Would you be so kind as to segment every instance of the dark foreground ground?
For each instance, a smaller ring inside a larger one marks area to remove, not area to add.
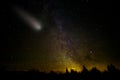
[[[120,80],[120,70],[116,69],[113,65],[109,65],[107,68],[107,71],[101,72],[95,68],[94,68],[90,71],[87,70],[86,67],[83,67],[83,71],[79,73],[73,70],[70,71],[72,72],[68,72],[66,68],[66,73],[56,73],[51,71],[50,73],[46,73],[37,71],[37,70],[21,71],[8,71],[1,69],[0,74],[0,80]]]

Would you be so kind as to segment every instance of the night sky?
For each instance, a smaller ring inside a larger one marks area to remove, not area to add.
[[[28,70],[33,68],[42,71],[48,72],[52,70],[55,71],[59,71],[64,72],[66,68],[71,69],[73,69],[77,71],[81,71],[83,65],[90,69],[93,67],[97,67],[100,71],[106,70],[106,66],[109,64],[113,64],[117,67],[120,68],[119,40],[119,31],[118,24],[116,27],[115,21],[113,18],[117,17],[116,15],[112,15],[112,1],[98,0],[93,1],[89,0],[77,0],[79,1],[71,0],[63,0],[65,1],[57,0],[15,0],[7,1],[5,0],[0,2],[0,8],[1,13],[0,17],[1,21],[0,38],[0,48],[1,46],[0,55],[0,66],[4,66],[9,70]]]

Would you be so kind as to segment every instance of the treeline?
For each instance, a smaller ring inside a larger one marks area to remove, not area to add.
[[[87,69],[84,65],[83,68],[82,72],[77,72],[73,70],[72,70],[69,72],[66,68],[66,72],[64,73],[56,73],[52,71],[50,73],[40,72],[37,70],[31,69],[33,70],[25,71],[9,71],[3,70],[1,67],[0,74],[0,80],[23,80],[23,79],[27,80],[31,79],[29,80],[120,80],[120,70],[116,68],[116,67],[112,65],[108,65],[107,68],[107,70],[103,72],[101,72],[96,68],[94,68],[89,71]]]

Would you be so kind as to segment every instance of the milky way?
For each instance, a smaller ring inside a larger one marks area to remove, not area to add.
[[[113,32],[113,28],[109,31],[111,24],[109,19],[112,19],[110,14],[109,9],[111,12],[111,8],[105,6],[104,1],[99,4],[99,0],[96,4],[93,4],[93,2],[80,0],[81,2],[70,1],[52,0],[43,0],[38,1],[34,0],[21,0],[19,1],[17,0],[12,2],[12,1],[8,2],[7,6],[0,10],[3,12],[1,14],[5,16],[2,16],[3,26],[1,30],[1,37],[2,43],[1,45],[2,49],[0,57],[0,65],[6,66],[8,70],[28,70],[32,68],[39,69],[37,70],[49,72],[50,70],[57,71],[65,72],[66,68],[71,69],[73,69],[77,71],[81,71],[83,65],[90,69],[93,67],[96,67],[101,70],[105,70],[107,65],[112,63],[118,67],[120,66],[120,62],[119,53],[116,49],[119,47],[114,46],[117,41],[115,36],[117,32]],[[6,6],[6,1],[5,4]],[[12,6],[15,5],[17,6]],[[113,36],[111,35],[114,34]]]

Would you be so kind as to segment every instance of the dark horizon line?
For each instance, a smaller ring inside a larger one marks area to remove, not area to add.
[[[1,67],[0,65],[0,73],[1,71],[10,72],[34,72],[47,73],[69,73],[74,72],[81,73],[85,71],[90,72],[95,70],[100,72],[103,73],[101,72],[115,71],[120,71],[120,69],[115,66],[116,65],[110,64],[108,66],[107,64],[106,70],[101,71],[101,69],[100,71],[97,67],[93,67],[89,70],[88,68],[87,70],[87,67],[83,65],[82,68],[82,69],[83,70],[79,71],[72,69],[69,70],[66,66],[66,71],[65,72],[61,71],[56,71],[52,70],[48,71],[42,71],[38,69],[34,68],[33,68],[26,70],[10,70],[5,68],[7,67]]]

